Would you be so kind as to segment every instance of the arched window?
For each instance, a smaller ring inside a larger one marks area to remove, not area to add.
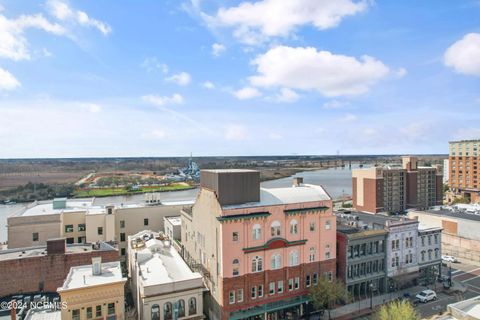
[[[160,308],[158,304],[154,304],[151,309],[151,319],[154,320],[160,320]]]
[[[312,246],[309,250],[309,261],[311,262],[315,261],[316,251],[317,250],[313,247]]]
[[[271,257],[271,269],[280,269],[282,267],[281,264],[281,255],[279,254],[273,254]]]
[[[261,226],[259,224],[255,224],[253,227],[252,231],[253,239],[256,240],[262,239],[261,238]]]
[[[257,256],[255,256],[252,260],[252,272],[258,272],[263,270],[263,262],[261,257]]]
[[[178,317],[184,317],[185,315],[185,301],[182,299],[181,299],[177,301],[177,306],[176,306],[178,309]]]
[[[428,251],[428,260],[431,260],[432,258],[432,251],[430,248]]]
[[[291,220],[290,225],[290,233],[293,234],[297,234],[298,232],[298,224],[297,220]]]
[[[297,250],[293,250],[289,255],[289,266],[295,266],[299,264],[299,257],[298,252]]]
[[[239,274],[239,259],[233,259],[232,263],[233,271],[233,276],[238,276]]]
[[[272,237],[276,236],[280,236],[281,234],[281,226],[280,222],[276,221],[273,221],[271,225],[271,235]]]
[[[424,261],[425,261],[425,251],[421,251],[421,260]]]
[[[437,248],[435,248],[435,253],[434,251],[435,255],[436,260],[439,256],[439,249]]]
[[[164,304],[164,319],[167,320],[172,320],[173,316],[172,304],[169,302],[168,302]]]
[[[189,312],[189,316],[194,315],[197,313],[196,302],[196,298],[192,297],[189,300],[188,304]]]

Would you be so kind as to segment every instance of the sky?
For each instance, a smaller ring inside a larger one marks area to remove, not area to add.
[[[448,140],[480,138],[480,0],[453,1],[289,0],[226,1],[222,0],[136,0],[110,1],[49,0],[0,0],[0,158],[189,156],[193,156],[412,154],[448,154]]]

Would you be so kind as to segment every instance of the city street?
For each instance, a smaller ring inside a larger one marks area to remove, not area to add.
[[[452,281],[456,282],[461,286],[463,286],[467,289],[465,293],[456,292],[454,293],[447,290],[443,290],[442,284],[438,282],[429,287],[437,292],[437,300],[425,303],[419,303],[416,307],[423,319],[424,318],[428,318],[434,315],[446,311],[447,305],[453,303],[480,295],[480,266],[467,261],[461,261],[458,263],[451,263]],[[450,265],[448,264],[443,266],[442,271],[442,275],[448,275]],[[363,316],[354,319],[361,320],[373,319],[371,316]],[[411,292],[411,296],[415,296],[418,292]]]

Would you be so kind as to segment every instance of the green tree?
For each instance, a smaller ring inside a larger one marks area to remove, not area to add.
[[[375,315],[374,320],[403,320],[407,319],[412,320],[420,320],[421,318],[410,302],[406,301],[395,301],[382,305]]]
[[[329,319],[331,318],[330,311],[335,305],[336,301],[348,301],[350,298],[345,286],[341,281],[337,280],[331,281],[326,277],[322,276],[319,280],[317,285],[312,286],[310,290],[310,297],[313,304],[316,310],[328,310]]]

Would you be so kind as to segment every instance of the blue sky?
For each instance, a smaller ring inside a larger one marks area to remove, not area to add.
[[[148,156],[229,155],[353,154],[448,153],[448,140],[480,138],[480,1],[349,1],[294,0],[230,1],[213,0],[171,1],[75,1],[71,0],[27,1],[0,1],[0,158],[37,157]]]

